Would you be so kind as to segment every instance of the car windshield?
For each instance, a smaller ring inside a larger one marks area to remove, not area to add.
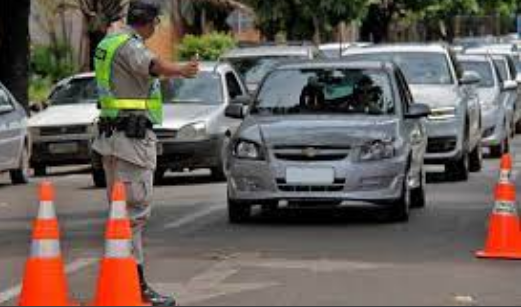
[[[264,57],[253,57],[237,58],[229,59],[229,61],[232,65],[243,78],[247,84],[259,84],[263,80],[266,75],[274,69],[276,65],[285,60],[296,59],[300,57],[278,56],[270,56]]]
[[[506,81],[510,79],[509,76],[508,69],[508,65],[505,59],[495,59],[494,62],[498,70],[501,77],[502,81]]]
[[[479,74],[481,78],[481,83],[480,81],[479,87],[484,88],[489,88],[494,87],[495,83],[494,72],[490,63],[482,61],[460,61],[463,71],[473,71]]]
[[[454,80],[452,76],[446,56],[440,53],[424,53],[402,52],[386,52],[384,53],[368,53],[364,54],[348,55],[347,58],[350,61],[376,61],[393,62],[401,68],[409,84],[442,85],[454,84]]]
[[[386,115],[395,113],[395,106],[388,74],[380,70],[338,69],[334,68],[320,69],[287,69],[274,72],[269,76],[260,91],[253,112],[269,115],[278,114],[351,114]]]
[[[218,73],[208,72],[200,72],[196,78],[189,79],[181,78],[174,78],[167,81],[163,88],[164,99],[166,103],[187,103],[208,104],[215,105],[223,103],[223,90],[220,76]]]
[[[60,85],[54,90],[49,99],[51,105],[67,105],[71,104],[92,103],[96,103],[99,96],[98,95],[97,85],[94,78],[84,78],[80,79],[74,79],[68,82],[64,83]]]

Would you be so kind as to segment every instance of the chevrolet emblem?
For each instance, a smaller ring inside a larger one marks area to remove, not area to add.
[[[309,148],[304,149],[302,153],[304,153],[302,154],[309,158],[315,158],[318,153],[316,149],[311,147]]]

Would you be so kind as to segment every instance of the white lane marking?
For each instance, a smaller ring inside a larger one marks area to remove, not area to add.
[[[73,274],[78,272],[88,267],[89,267],[97,262],[97,260],[93,258],[82,258],[73,262],[66,266],[65,270],[67,274]],[[15,286],[0,293],[0,305],[8,302],[19,296],[22,288],[22,284],[18,284],[20,285]]]
[[[186,225],[191,223],[197,220],[207,216],[215,212],[222,210],[224,208],[220,205],[215,205],[195,213],[187,216],[177,221],[168,224],[163,227],[166,231],[168,229],[179,228]]]
[[[0,209],[8,208],[10,206],[6,203],[0,203]]]
[[[208,270],[194,277],[187,283],[153,284],[159,291],[167,293],[175,293],[182,305],[187,305],[219,297],[250,291],[259,290],[280,285],[279,283],[268,282],[248,283],[225,283],[226,279],[236,274],[239,270],[231,267],[224,261],[213,266]]]

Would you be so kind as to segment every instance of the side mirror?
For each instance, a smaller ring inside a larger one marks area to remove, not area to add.
[[[405,116],[406,119],[418,119],[427,117],[431,115],[431,108],[427,105],[419,103],[414,103],[416,104],[411,105],[409,111]]]
[[[518,86],[518,82],[516,81],[508,80],[503,83],[503,90],[506,91],[512,91],[517,90]]]
[[[239,105],[243,106],[250,105],[252,101],[251,97],[247,95],[242,95],[244,96],[239,96],[231,100],[231,104],[234,105]]]
[[[225,110],[225,116],[229,118],[238,119],[244,119],[246,114],[245,109],[245,105],[233,103],[233,104],[228,105]]]
[[[479,84],[481,81],[481,77],[477,72],[473,71],[465,71],[462,78],[460,80],[460,84],[463,85],[470,85]]]

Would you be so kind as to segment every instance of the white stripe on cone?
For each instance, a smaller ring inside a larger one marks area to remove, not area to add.
[[[132,244],[130,240],[112,240],[108,239],[106,243],[105,254],[105,258],[110,259],[125,259],[132,258]]]
[[[52,220],[57,218],[53,202],[51,201],[42,201],[39,208],[38,219],[45,220]]]
[[[31,245],[31,258],[56,258],[61,256],[60,245],[59,240],[34,240]]]

